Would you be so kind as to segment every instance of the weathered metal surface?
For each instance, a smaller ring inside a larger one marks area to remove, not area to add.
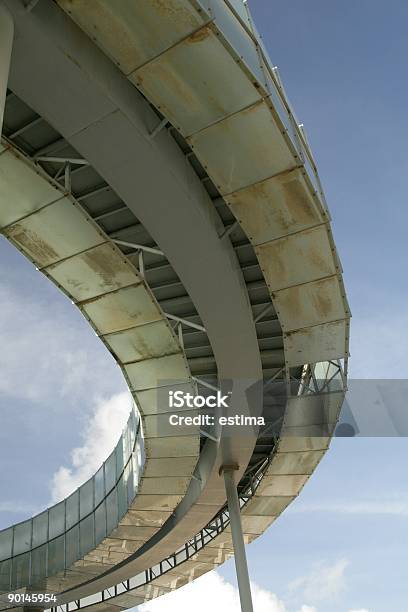
[[[196,457],[180,457],[178,458],[173,458],[172,462],[169,462],[167,458],[154,458],[150,459],[143,474],[145,478],[168,476],[182,476],[189,472],[192,473],[193,470],[196,464]]]
[[[38,171],[14,150],[7,149],[0,156],[0,200],[2,204],[0,211],[0,229],[63,197],[62,192],[52,186],[48,180]]]
[[[346,353],[346,320],[341,320],[336,322],[328,323],[284,334],[285,352],[285,358],[290,366],[302,365],[306,363],[316,363],[320,361],[340,358]]]
[[[199,442],[197,437],[186,435],[187,436],[177,437],[173,436],[168,438],[162,437],[158,437],[146,439],[145,442],[146,449],[148,456],[152,458],[196,456],[198,450]]]
[[[262,534],[275,520],[275,516],[259,516],[241,515],[242,529],[244,534]],[[230,532],[230,527],[227,527],[227,531]]]
[[[123,594],[118,596],[115,600],[115,605],[119,606],[125,609],[133,608],[140,604],[144,603],[145,599],[144,597],[138,596],[130,593],[128,594]]]
[[[324,430],[325,426],[336,422],[338,417],[338,404],[336,394],[326,392],[326,394],[316,395],[297,396],[288,399],[284,417],[284,423],[282,435],[286,437],[290,437],[290,429],[294,427],[299,427],[311,425],[320,425],[322,428],[322,435],[324,435]]]
[[[108,542],[112,542],[113,537],[118,539],[116,540],[135,540],[137,541],[141,540],[145,541],[157,532],[157,528],[153,527],[129,525],[120,525],[112,531],[110,538],[106,538]],[[116,546],[120,543],[117,541]]]
[[[258,516],[279,516],[288,505],[293,501],[294,497],[288,496],[269,496],[263,495],[261,496],[255,495],[250,506],[250,507],[243,509],[243,515]]]
[[[171,477],[167,476],[164,478],[147,478],[142,481],[139,491],[141,495],[153,495],[158,494],[162,495],[164,494],[173,495],[184,494],[190,481],[189,477],[181,478],[183,477]]]
[[[237,12],[238,16],[249,28],[250,24],[248,16],[248,13],[244,3],[243,0],[226,0],[226,4],[231,6],[232,9]]]
[[[254,245],[259,245],[292,233],[298,232],[324,222],[323,210],[319,202],[312,194],[304,177],[304,173],[299,169],[291,171],[252,185],[225,197],[227,203],[249,238]]]
[[[138,494],[133,503],[133,509],[149,512],[152,511],[159,511],[171,513],[176,505],[178,504],[181,499],[181,495],[176,495],[172,492],[171,494],[165,494],[161,493],[154,495]]]
[[[223,195],[231,193],[289,169],[293,169],[297,162],[285,146],[283,137],[275,123],[266,104],[262,101],[207,128],[187,139],[198,157],[203,162],[216,186]]]
[[[263,68],[260,61],[260,57],[254,42],[249,33],[250,29],[244,19],[245,29],[235,16],[225,1],[211,0],[202,0],[202,2],[209,2],[211,6],[211,14],[221,39],[225,41],[226,52],[235,56],[237,61],[247,73],[248,80],[257,81],[257,86],[262,87],[262,91],[263,95],[267,95],[267,91],[265,87],[265,76]],[[239,4],[236,1],[235,5]]]
[[[278,291],[273,292],[274,303],[277,313],[280,317],[282,328],[285,332],[320,324],[338,320],[344,318],[344,306],[343,299],[337,276],[333,276],[328,278],[303,284]]]
[[[135,3],[131,0],[122,0],[118,3],[113,3],[109,0],[74,0],[62,0],[58,3],[68,14],[74,16],[77,22],[109,56],[111,56],[125,74],[132,72],[202,26],[206,17],[203,11],[199,12],[188,0],[150,0],[141,4]]]
[[[226,53],[222,44],[211,27],[207,26],[183,40],[168,51],[135,72],[130,78],[144,94],[160,108],[162,112],[183,135],[190,135],[223,118],[254,103],[260,99],[260,93],[249,80],[233,57]],[[197,65],[202,67],[197,71]]]
[[[258,258],[268,286],[272,292],[302,283],[308,282],[336,274],[336,268],[333,260],[330,243],[324,226],[319,226],[262,245],[255,248]]]
[[[121,525],[126,525],[126,524],[138,526],[142,526],[161,527],[165,521],[169,518],[170,514],[168,511],[150,510],[136,510],[130,509],[123,519],[120,522]]]
[[[142,284],[125,287],[118,291],[106,294],[81,304],[81,308],[94,323],[102,335],[108,334],[128,329],[137,326],[161,320],[162,316],[156,302]],[[141,283],[141,279],[135,276],[133,280],[137,283]]]
[[[127,375],[132,390],[139,391],[155,388],[172,384],[179,384],[188,382],[190,378],[188,367],[184,356],[179,354],[150,359],[125,365],[124,369]]]
[[[329,435],[311,436],[307,436],[291,435],[291,431],[286,430],[282,435],[279,444],[279,449],[283,452],[292,452],[312,450],[327,450],[331,441]]]
[[[278,452],[269,468],[269,474],[290,474],[307,475],[312,473],[324,454],[324,451],[304,451],[306,452],[286,453]]]
[[[157,389],[151,389],[144,391],[138,391],[137,396],[137,403],[140,405],[141,411],[145,416],[149,415],[163,413],[170,413],[175,410],[169,405],[169,391],[181,391],[184,393],[195,393],[194,385],[190,384],[164,386]],[[192,409],[185,404],[176,410],[180,411]]]
[[[257,490],[257,496],[287,496],[291,497],[296,496],[308,479],[308,475],[292,475],[288,474],[280,475],[275,475],[271,477],[266,473]]]
[[[0,135],[2,131],[4,111],[7,89],[8,76],[9,72],[12,49],[14,30],[14,23],[11,15],[5,6],[0,6]],[[0,154],[2,148],[0,143]]]
[[[106,243],[47,268],[47,273],[77,301],[83,301],[132,284],[137,280],[133,266],[119,252],[112,244]]]
[[[78,209],[68,196],[48,206],[8,227],[5,231],[6,236],[41,268],[62,260],[106,241],[105,237],[92,223],[84,223],[83,212]]]
[[[180,353],[180,346],[167,322],[162,320],[129,329],[104,336],[105,341],[120,361],[126,363],[168,355]]]
[[[191,424],[187,425],[183,422],[179,424],[175,425],[170,422],[170,413],[168,414],[162,414],[145,416],[143,419],[143,427],[146,440],[157,437],[161,438],[185,436],[189,436],[199,432],[199,426]],[[184,411],[180,414],[175,410],[172,414],[178,417],[193,418],[199,415],[199,410],[194,410]]]

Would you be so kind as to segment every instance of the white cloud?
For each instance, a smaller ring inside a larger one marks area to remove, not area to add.
[[[331,565],[323,564],[324,563],[315,564],[313,568],[304,576],[297,578],[289,584],[290,591],[298,593],[302,598],[310,602],[316,602],[334,600],[342,593],[345,588],[345,571],[349,562],[345,559],[341,559]]]
[[[2,277],[0,288],[0,344],[2,348],[0,355],[0,393],[14,399],[20,399],[35,403],[38,410],[52,407],[55,412],[64,404],[78,406],[78,400],[87,397],[93,400],[95,392],[101,394],[112,393],[121,388],[125,388],[125,384],[120,372],[109,354],[89,326],[76,309],[58,290],[49,286],[50,282],[37,272],[38,278],[38,292],[29,292],[24,286],[19,287]]]
[[[124,392],[113,396],[106,400],[100,400],[95,405],[93,411],[86,421],[82,436],[84,442],[82,446],[73,449],[71,453],[71,467],[61,466],[53,476],[51,486],[53,504],[67,496],[94,474],[113,449],[123,429],[132,406],[132,399],[130,393]]]
[[[214,571],[208,573],[182,588],[139,606],[138,611],[143,612],[191,612],[208,612],[208,610],[228,610],[228,612],[241,612],[238,589]],[[254,612],[288,612],[286,604],[273,593],[260,587],[256,583],[251,583]],[[317,612],[316,608],[304,604],[297,612]]]
[[[350,609],[349,612],[370,612],[369,610],[365,608],[366,609]]]

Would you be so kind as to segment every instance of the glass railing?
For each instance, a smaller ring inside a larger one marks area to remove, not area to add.
[[[113,451],[95,475],[64,500],[30,519],[17,524],[0,532],[0,590],[16,589],[25,586],[45,587],[46,578],[71,567],[77,561],[92,550],[117,527],[136,495],[140,477],[144,463],[144,448],[139,416],[133,407],[123,434]]]

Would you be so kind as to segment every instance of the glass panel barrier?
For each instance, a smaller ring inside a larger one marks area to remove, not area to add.
[[[74,563],[93,549],[118,526],[118,522],[126,513],[135,496],[144,462],[144,450],[142,434],[139,428],[139,417],[132,411],[122,436],[114,450],[94,476],[63,501],[34,517],[0,532],[0,589],[6,589],[32,585],[46,589],[46,577],[54,575],[64,569],[68,570]]]
[[[13,551],[13,555],[18,555],[21,553],[28,551],[31,547],[31,541],[32,521],[30,520],[18,524],[14,526],[14,534]]]

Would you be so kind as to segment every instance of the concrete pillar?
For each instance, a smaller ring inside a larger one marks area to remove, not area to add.
[[[4,5],[0,4],[0,131],[1,133],[3,122],[4,110],[7,87],[13,39],[14,27],[13,20],[8,10]]]

